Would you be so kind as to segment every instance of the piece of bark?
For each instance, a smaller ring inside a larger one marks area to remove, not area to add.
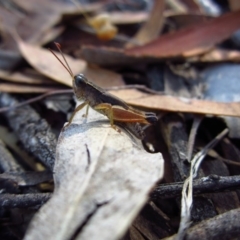
[[[187,158],[188,158],[187,150],[188,138],[183,120],[179,116],[172,114],[167,114],[162,119],[162,124],[161,128],[163,133],[164,138],[169,150],[171,162],[173,167],[173,172],[175,181],[183,181],[189,174],[189,169],[190,165]],[[212,217],[216,215],[216,210],[212,203],[208,198],[198,197],[194,197],[193,202],[193,207],[191,213],[192,221],[198,221]]]
[[[47,202],[51,196],[51,193],[30,193],[28,194],[0,194],[0,205],[1,207],[6,209],[19,208],[26,208],[35,206],[40,205],[40,206]]]
[[[43,171],[39,172],[7,172],[0,174],[0,180],[10,180],[12,181],[19,186],[23,187],[24,186],[34,186],[41,183],[45,182],[50,181],[53,179],[52,172],[48,171]]]
[[[181,118],[181,117],[175,114],[168,114],[163,117],[161,122],[161,126],[163,137],[167,145],[171,158],[171,162],[174,175],[174,180],[177,181],[181,181],[185,179],[188,175],[189,173],[189,169],[190,165],[188,164],[187,157],[187,147],[188,137],[185,130],[185,127]]]
[[[174,233],[174,232],[170,224],[170,220],[164,213],[159,210],[153,202],[150,202],[150,203],[146,205],[138,216],[133,223],[133,225],[146,239],[153,240],[158,240],[168,236]]]
[[[105,121],[104,117],[90,109],[87,120],[81,117],[85,110],[85,108],[76,115],[75,121],[82,122],[78,124],[73,123],[63,130],[59,138],[58,142],[54,172],[55,190],[53,196],[48,203],[41,208],[32,221],[25,237],[26,240],[49,239],[118,239],[124,235],[131,223],[148,199],[148,194],[155,182],[161,178],[163,174],[163,160],[161,154],[150,154],[144,151],[139,142],[128,135],[123,131],[120,133],[111,128],[109,121]]]
[[[227,240],[234,239],[238,239],[240,232],[240,227],[239,229],[240,221],[240,208],[238,208],[209,219],[197,224],[188,230],[184,239],[189,240],[196,240],[209,239],[213,240],[222,239]],[[171,240],[175,239],[176,235],[172,236],[167,239]]]
[[[47,167],[52,170],[53,168],[55,158],[56,138],[52,132],[47,122],[43,119],[41,119],[38,113],[36,113],[34,109],[27,105],[20,108],[14,109],[10,111],[3,113],[8,120],[9,124],[19,137],[25,148],[41,161]],[[18,103],[14,98],[9,95],[5,93],[0,93],[0,107],[12,106]]]
[[[131,226],[131,227],[127,233],[121,240],[146,240],[137,229],[133,226]]]
[[[221,141],[221,147],[223,154],[224,158],[229,159],[237,163],[240,163],[240,150],[229,140],[231,139],[226,138]],[[239,173],[239,168],[235,168],[237,167],[233,165],[228,165],[228,168],[231,175],[238,175]]]
[[[0,167],[3,172],[22,172],[23,170],[23,169],[15,160],[12,155],[7,149],[1,139],[0,140]]]

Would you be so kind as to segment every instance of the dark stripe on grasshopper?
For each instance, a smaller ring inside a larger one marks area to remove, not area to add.
[[[146,120],[150,123],[156,123],[158,120],[157,115],[156,117],[155,113],[149,112],[145,112]]]

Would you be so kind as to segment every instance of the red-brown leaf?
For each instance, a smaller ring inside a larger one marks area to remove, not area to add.
[[[175,57],[184,55],[187,56],[197,54],[203,52],[212,47],[216,44],[226,39],[235,31],[240,28],[240,9],[238,11],[229,13],[209,21],[168,34],[160,36],[159,38],[146,45],[124,50],[128,55],[135,56],[141,56],[161,58],[168,57]]]

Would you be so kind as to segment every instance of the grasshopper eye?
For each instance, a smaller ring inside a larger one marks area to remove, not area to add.
[[[86,78],[83,74],[79,74],[75,76],[74,79],[76,85],[78,86],[82,85],[82,83],[86,82]]]

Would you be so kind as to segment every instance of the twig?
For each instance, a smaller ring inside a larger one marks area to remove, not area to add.
[[[210,175],[210,176],[199,179],[193,181],[193,191],[194,195],[202,194],[207,193],[224,192],[233,191],[239,189],[240,189],[240,176],[229,176],[225,177],[214,175]],[[182,189],[183,185],[183,182],[174,182],[176,183],[166,184],[162,184],[155,188],[153,192],[151,194],[151,199],[155,200],[156,199],[166,199],[179,197],[181,194]]]
[[[195,115],[194,118],[193,125],[192,123],[191,131],[189,137],[187,149],[187,153],[188,161],[191,162],[193,149],[195,141],[196,134],[200,124],[203,118],[203,116],[199,115]]]
[[[228,133],[228,129],[225,129],[214,139],[208,144],[199,152],[198,152],[192,160],[191,163],[190,173],[188,178],[185,181],[183,186],[181,204],[181,219],[179,228],[177,236],[175,238],[176,240],[180,240],[184,239],[185,234],[187,230],[190,225],[191,211],[193,198],[192,195],[193,188],[192,190],[193,179],[197,177],[197,174],[201,163],[207,154],[209,150],[210,149],[211,149]]]
[[[31,103],[39,101],[49,96],[61,94],[65,94],[72,93],[74,92],[70,89],[65,89],[63,90],[57,90],[48,92],[38,96],[22,102],[8,107],[4,107],[0,108],[0,113],[9,111],[26,105]]]
[[[19,186],[34,186],[41,183],[50,181],[53,179],[52,172],[48,171],[42,171],[40,172],[24,172],[20,173],[16,172],[7,172],[0,174],[0,181],[4,180],[10,180],[14,182]]]
[[[240,162],[238,162],[228,159],[221,157],[217,152],[212,149],[212,151],[211,149],[208,153],[209,156],[221,161],[222,161],[230,165],[232,165],[239,166],[240,168]]]

